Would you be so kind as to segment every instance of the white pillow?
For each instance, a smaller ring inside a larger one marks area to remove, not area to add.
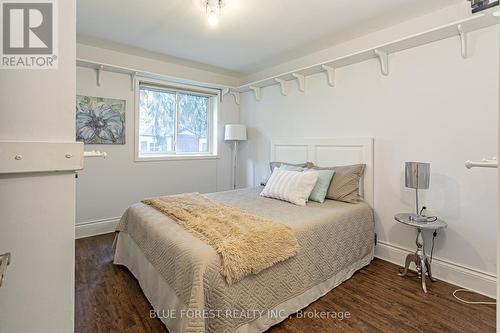
[[[313,172],[307,173],[296,171],[289,171],[278,168],[275,168],[264,189],[260,194],[261,196],[284,200],[300,206],[305,206],[308,199],[318,179],[318,173]]]

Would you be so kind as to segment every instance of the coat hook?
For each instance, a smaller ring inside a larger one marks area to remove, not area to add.
[[[239,105],[240,105],[240,93],[229,88],[223,88],[221,92],[221,102],[223,102],[225,98],[226,95],[232,95],[234,98],[236,104]]]
[[[104,66],[103,65],[99,65],[99,68],[97,70],[97,84],[100,88],[102,81],[102,72],[104,68]]]
[[[234,97],[236,105],[240,105],[240,93],[238,91],[230,90],[229,93]]]
[[[131,75],[131,91],[134,91],[135,89],[135,84],[137,73],[138,72],[133,72]]]
[[[463,26],[460,23],[457,27],[458,33],[460,38],[461,46],[461,54],[462,58],[467,59],[468,57],[468,38],[467,34],[464,30]]]
[[[379,59],[381,68],[381,71],[383,75],[388,76],[389,74],[389,61],[387,52],[377,49],[375,49],[374,52]]]
[[[229,94],[230,89],[228,88],[223,88],[222,90],[221,88],[220,101],[221,102],[225,101],[224,100],[226,95]]]
[[[300,91],[305,92],[306,88],[306,79],[305,75],[294,73],[292,73],[292,77],[293,76],[297,79],[298,85]]]
[[[262,88],[253,86],[249,86],[250,89],[253,90],[253,91],[255,95],[256,100],[259,101],[261,100],[262,96]]]
[[[325,65],[321,65],[322,69],[326,72],[327,76],[328,84],[332,87],[336,86],[335,85],[335,68],[330,66]]]
[[[274,80],[280,84],[281,94],[284,96],[288,95],[289,91],[289,81],[277,78]]]

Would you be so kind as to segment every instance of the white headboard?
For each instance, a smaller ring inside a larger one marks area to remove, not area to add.
[[[365,173],[360,185],[360,194],[367,203],[374,207],[374,177],[373,154],[373,138],[276,138],[271,140],[271,161],[276,161],[292,163],[302,163],[307,161],[311,162],[320,167],[336,166],[362,163],[366,165]]]

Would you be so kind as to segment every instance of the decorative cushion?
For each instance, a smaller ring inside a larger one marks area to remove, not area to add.
[[[300,206],[305,206],[308,199],[318,179],[318,173],[314,172],[304,172],[283,170],[279,168],[275,168],[264,189],[260,194],[261,196],[284,200]]]
[[[310,168],[314,167],[314,164],[312,162],[308,162],[296,164],[287,163],[283,162],[278,162],[274,161],[276,162],[270,162],[270,167],[271,173],[273,172],[275,168],[280,167],[284,165],[299,167],[304,168]]]
[[[292,171],[296,171],[303,172],[301,171],[312,172],[318,172],[318,180],[309,197],[309,201],[310,200],[322,203],[324,202],[330,183],[334,174],[334,170],[319,170],[308,168],[310,169],[304,169],[304,168],[287,164],[283,164],[278,168],[282,170]]]
[[[294,171],[303,172],[305,169],[302,167],[286,164],[282,164],[279,168],[279,169],[289,171]]]
[[[326,170],[310,169],[306,169],[305,172],[314,172],[318,173],[318,179],[309,197],[310,200],[315,201],[320,203],[324,203],[329,187],[335,172],[334,170]]]
[[[277,168],[285,166],[300,168],[300,171],[303,171],[304,168],[310,168],[314,167],[314,163],[310,162],[307,162],[298,164],[294,164],[282,162],[270,162],[270,167],[271,173],[273,172],[275,168]],[[260,182],[261,187],[266,185],[268,180],[269,180],[269,177]],[[295,169],[290,169],[293,171],[299,171],[298,169],[294,170]]]
[[[331,170],[335,171],[327,193],[325,198],[340,201],[354,203],[358,202],[359,182],[365,170],[365,164],[354,164],[352,165],[338,166],[325,168],[315,167],[311,169],[318,170]]]
[[[355,164],[357,165],[340,166],[325,168],[312,168],[318,170],[333,170],[335,172],[327,192],[326,198],[351,203],[356,203],[358,200],[359,183],[365,169],[365,164]]]

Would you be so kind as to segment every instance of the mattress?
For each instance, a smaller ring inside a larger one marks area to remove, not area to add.
[[[159,317],[171,332],[260,332],[285,319],[291,314],[305,307],[351,276],[357,270],[366,265],[373,259],[374,243],[374,224],[372,208],[365,203],[350,204],[329,200],[322,204],[309,202],[305,208],[285,202],[259,196],[261,187],[207,194],[209,198],[243,209],[260,216],[275,220],[292,227],[301,248],[296,256],[273,266],[255,275],[251,275],[232,285],[228,285],[221,274],[220,260],[214,249],[189,233],[168,217],[150,207],[140,203],[132,205],[125,213],[119,226],[121,230],[118,239],[114,263],[126,266],[137,279],[155,311],[152,315]]]

